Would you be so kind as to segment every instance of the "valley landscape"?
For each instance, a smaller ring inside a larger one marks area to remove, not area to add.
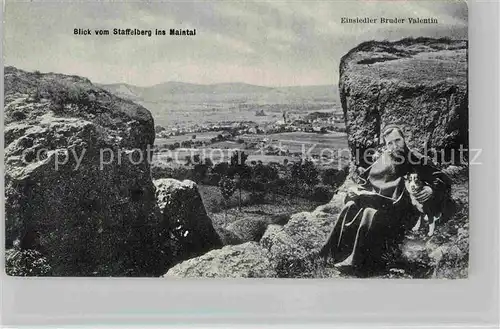
[[[149,87],[141,87],[124,84],[100,85],[105,89],[120,97],[131,100],[145,107],[152,113],[156,127],[156,135],[155,144],[158,150],[176,150],[175,158],[181,161],[194,154],[214,154],[212,161],[218,162],[229,159],[231,150],[246,150],[250,161],[274,162],[291,161],[307,156],[318,159],[322,149],[327,149],[323,155],[330,158],[329,165],[338,165],[338,158],[333,155],[337,149],[347,148],[344,117],[339,102],[337,86],[327,86],[265,87],[239,83],[204,85],[175,82],[169,82]],[[159,156],[157,164],[164,165],[166,156]]]
[[[245,217],[247,221],[259,221],[269,224],[300,211],[309,211],[331,198],[335,190],[340,184],[349,160],[344,117],[340,106],[337,85],[317,86],[268,87],[239,83],[226,83],[206,85],[176,82],[168,82],[149,87],[141,87],[125,84],[111,84],[99,86],[118,96],[135,102],[150,110],[155,121],[155,152],[151,163],[153,176],[159,178],[189,179],[197,182],[205,207],[216,225],[224,227]],[[225,201],[218,186],[221,176],[232,175],[223,169],[225,163],[230,163],[233,154],[243,154],[245,160],[240,164],[249,168],[243,171],[242,196],[233,196]],[[314,176],[309,184],[294,184],[293,166],[299,168],[306,159],[314,168]],[[254,177],[260,166],[270,177]],[[281,187],[288,185],[287,189],[274,188],[276,181],[281,179]]]
[[[466,42],[444,39],[418,38],[389,42],[364,42],[342,57],[339,90],[340,108],[335,88],[326,86],[273,88],[239,84],[195,85],[180,83],[167,83],[147,88],[119,85],[95,85],[86,77],[53,73],[29,72],[11,66],[5,67],[5,124],[6,256],[7,274],[17,276],[104,276],[312,278],[353,277],[327,262],[321,262],[319,253],[343,207],[347,190],[354,185],[356,164],[348,153],[373,146],[384,124],[396,119],[407,123],[408,144],[413,148],[428,144],[450,153],[467,140]],[[384,278],[463,278],[468,276],[468,164],[443,162],[436,165],[451,179],[450,202],[454,208],[449,217],[438,224],[432,238],[424,232],[406,232],[401,243],[386,251],[380,260],[381,268],[362,274]],[[430,65],[448,71],[437,80],[417,78],[428,72]],[[136,161],[132,155],[137,151],[145,153],[152,149],[151,161]],[[102,149],[115,151],[120,161],[103,161]],[[373,64],[387,79],[367,78]],[[80,154],[85,149],[84,157],[60,162],[69,154]],[[428,118],[432,129],[417,117]],[[427,66],[412,65],[408,62],[421,63],[423,57]]]
[[[344,117],[339,102],[337,86],[329,86],[263,87],[241,83],[232,83],[205,85],[176,82],[168,82],[150,87],[141,87],[124,84],[100,85],[106,90],[118,96],[136,102],[149,110],[154,118],[156,132],[154,166],[163,167],[173,167],[191,162],[194,157],[209,158],[214,163],[228,161],[234,151],[244,151],[248,158],[248,162],[278,163],[298,161],[309,159],[316,162],[323,168],[334,167],[340,169],[347,165],[348,156]]]

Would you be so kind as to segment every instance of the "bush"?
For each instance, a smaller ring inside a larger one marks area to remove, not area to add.
[[[193,168],[194,174],[195,182],[199,183],[205,180],[206,177],[209,169],[207,165],[203,164],[195,164]]]
[[[225,176],[220,179],[219,184],[219,188],[221,193],[223,197],[226,201],[227,202],[232,195],[233,195],[236,190],[236,186],[234,181],[228,177]]]
[[[279,178],[279,174],[278,170],[274,167],[270,165],[265,165],[261,163],[259,163],[253,167],[251,175],[253,180],[265,182],[274,180]]]
[[[304,175],[304,180],[307,185],[312,186],[313,186],[318,183],[318,176],[319,172],[314,163],[310,160],[306,160],[302,166],[302,168]]]
[[[210,173],[206,175],[207,176],[203,179],[202,183],[205,185],[217,186],[219,182],[221,177],[219,174],[214,173]]]
[[[335,186],[336,186],[337,182],[336,181],[336,177],[339,171],[333,168],[328,168],[330,169],[326,169],[321,175],[322,183],[326,185]]]
[[[213,168],[213,172],[214,174],[218,174],[220,176],[226,176],[229,168],[229,164],[226,162],[219,162],[221,163],[217,163]]]
[[[264,204],[266,201],[266,194],[265,192],[257,191],[256,192],[252,192],[250,195],[250,201],[249,199],[250,204]]]
[[[65,105],[71,105],[69,104],[88,106],[91,102],[91,101],[87,92],[83,87],[76,84],[72,84],[61,82],[52,81],[41,83],[35,93],[37,99],[44,98],[50,99],[55,106],[54,110],[62,110]]]
[[[245,163],[248,158],[248,154],[244,154],[246,153],[243,151],[234,151],[231,156],[230,161],[231,167],[236,167],[245,166]]]
[[[342,170],[338,170],[333,168],[326,169],[321,175],[321,179],[323,184],[328,186],[332,186],[333,188],[337,188],[341,185],[342,185],[346,178],[348,173],[348,167],[344,167]]]
[[[332,198],[333,196],[333,192],[327,187],[323,185],[318,185],[313,188],[313,190],[311,198],[314,202],[315,201],[323,203],[329,202]]]

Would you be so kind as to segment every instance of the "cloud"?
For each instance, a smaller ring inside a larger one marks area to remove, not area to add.
[[[243,82],[268,85],[332,84],[338,80],[338,67],[341,56],[359,43],[369,40],[394,40],[411,36],[467,38],[467,8],[464,2],[401,1],[383,2],[365,0],[345,2],[324,1],[242,2],[208,2],[88,3],[7,3],[5,11],[5,63],[29,70],[51,71],[85,76],[96,82],[125,82],[138,85],[150,85],[172,80],[206,83],[225,82]],[[180,28],[196,28],[197,36],[193,38],[164,36],[78,36],[73,34],[73,28],[109,29],[118,28],[161,29]],[[436,17],[440,22],[436,25],[398,24],[340,24],[341,17]]]

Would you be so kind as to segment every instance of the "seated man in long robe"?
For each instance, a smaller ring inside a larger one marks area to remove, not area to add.
[[[384,139],[386,149],[375,162],[360,175],[362,183],[349,189],[347,195],[344,206],[327,241],[320,252],[325,259],[331,256],[336,266],[349,266],[359,271],[367,273],[382,268],[386,265],[383,257],[384,253],[393,248],[397,248],[404,237],[405,232],[414,225],[418,216],[417,210],[412,206],[409,195],[405,191],[404,175],[415,170],[425,185],[421,191],[414,196],[421,204],[428,201],[437,202],[444,199],[449,192],[451,184],[447,176],[431,164],[429,159],[410,150],[406,145],[402,129],[396,125],[388,125],[383,131],[382,135]]]

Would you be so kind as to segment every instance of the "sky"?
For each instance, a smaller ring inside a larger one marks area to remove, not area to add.
[[[456,39],[467,39],[467,7],[464,2],[446,1],[415,1],[395,0],[382,2],[373,0],[335,1],[232,1],[172,1],[140,3],[136,2],[20,2],[6,2],[4,16],[4,64],[30,71],[53,72],[84,76],[97,83],[126,83],[141,86],[148,86],[170,81],[208,84],[228,82],[239,82],[269,86],[321,85],[337,84],[340,58],[359,43],[370,40],[397,40],[409,36],[450,37]],[[192,37],[156,36],[86,36],[73,34],[74,28],[107,29],[121,28],[160,30],[179,29],[196,29],[197,35]],[[403,17],[438,18],[439,24],[341,24],[341,17],[388,17]]]

